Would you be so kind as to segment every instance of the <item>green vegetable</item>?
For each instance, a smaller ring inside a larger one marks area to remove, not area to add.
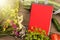
[[[40,31],[39,33],[40,30],[38,30],[34,29],[33,33],[32,31],[27,31],[25,36],[25,40],[49,40],[49,37],[45,35],[45,32],[43,32],[45,30],[41,30],[41,33]]]
[[[35,0],[25,0],[27,1],[24,0],[24,3],[23,4],[25,9],[30,9],[31,5],[34,1]],[[48,5],[53,5],[54,9],[56,10],[60,8],[60,4],[56,2],[49,0],[48,3]],[[37,0],[40,2],[38,3],[44,4],[44,0]]]
[[[60,32],[60,25],[57,20],[58,19],[52,18],[52,22],[53,22],[58,32]]]

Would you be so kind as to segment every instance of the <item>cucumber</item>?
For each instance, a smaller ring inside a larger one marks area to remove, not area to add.
[[[29,9],[30,9],[32,3],[34,3],[34,0],[24,0],[23,4],[24,8]],[[54,1],[49,0],[48,3],[48,5],[53,5],[54,9],[54,11],[58,10],[60,7],[60,3],[58,3]],[[39,4],[44,4],[44,0],[39,0]]]
[[[55,26],[55,28],[56,28],[59,33],[60,31],[60,25],[58,21],[56,20],[58,19],[52,18],[52,21]]]

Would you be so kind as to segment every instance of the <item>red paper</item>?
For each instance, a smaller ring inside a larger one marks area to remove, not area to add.
[[[47,36],[48,34],[50,29],[51,19],[52,19],[53,7],[48,5],[36,4],[32,4],[30,16],[30,17],[29,27],[28,27],[30,31],[32,27],[39,28],[40,28],[46,31]]]

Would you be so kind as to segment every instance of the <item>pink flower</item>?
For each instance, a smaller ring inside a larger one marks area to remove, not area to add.
[[[18,30],[14,30],[14,34],[17,36],[20,34],[16,31]]]
[[[17,30],[17,25],[13,23],[15,22],[13,21],[11,21],[10,25],[11,23],[11,25],[14,29],[14,31],[13,31],[16,36],[20,35],[19,34]]]
[[[13,28],[16,29],[17,27],[15,23],[14,25],[14,21],[10,21],[12,22],[10,23]]]

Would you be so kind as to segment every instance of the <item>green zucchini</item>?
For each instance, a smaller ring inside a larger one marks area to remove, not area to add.
[[[52,18],[52,21],[55,26],[55,28],[56,28],[59,33],[60,31],[60,25],[58,21],[56,20],[58,19]]]

